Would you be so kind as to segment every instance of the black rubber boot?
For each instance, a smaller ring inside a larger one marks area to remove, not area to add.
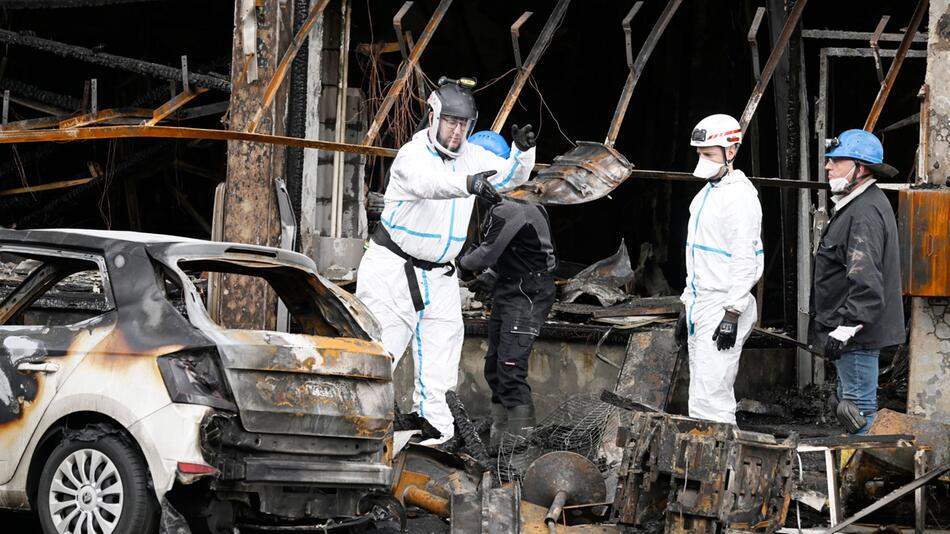
[[[533,430],[535,426],[535,412],[533,404],[526,404],[513,407],[508,409],[508,432],[515,435],[525,437],[529,435]]]
[[[508,421],[508,413],[506,408],[502,405],[498,403],[491,403],[491,410],[492,423],[490,429],[489,449],[493,450],[497,450],[500,445],[502,437],[507,429]]]

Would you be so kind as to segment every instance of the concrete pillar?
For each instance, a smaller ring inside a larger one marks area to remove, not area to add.
[[[314,237],[320,235],[321,229],[329,226],[329,213],[326,214],[327,219],[324,224],[322,217],[322,205],[318,204],[318,199],[326,198],[329,203],[329,184],[321,184],[317,171],[319,151],[306,149],[304,153],[302,180],[300,223],[300,251],[309,257],[314,258]],[[326,134],[322,131],[319,114],[319,103],[322,96],[323,84],[324,31],[327,13],[325,9],[313,27],[307,44],[308,51],[307,103],[306,116],[305,137],[309,139],[330,140],[320,136]]]
[[[950,0],[930,0],[928,50],[926,79],[927,93],[926,113],[927,117],[926,177],[929,183],[944,185],[950,178]]]
[[[352,279],[362,255],[364,240],[367,236],[364,197],[364,157],[356,154],[344,154],[338,161],[343,164],[343,187],[341,233],[339,237],[334,237],[331,229],[334,164],[334,152],[306,150],[304,158],[303,187],[301,206],[301,251],[316,261],[320,274],[335,280]],[[310,74],[308,82],[307,138],[335,141],[341,67],[341,43],[345,29],[342,15],[343,0],[333,0],[326,9],[319,39],[310,36]],[[346,92],[343,142],[359,144],[367,128],[364,97],[360,88],[348,88]]]
[[[911,329],[909,342],[910,368],[908,388],[908,413],[950,423],[950,394],[945,386],[950,382],[950,308],[947,294],[939,298],[913,297],[911,309]],[[924,108],[922,112],[921,129],[926,146],[921,146],[921,152],[926,158],[922,167],[926,173],[918,178],[923,182],[944,185],[950,177],[950,0],[930,0],[928,51]]]
[[[950,424],[950,392],[946,387],[950,380],[950,307],[946,298],[941,299],[920,297],[913,297],[911,309],[911,329],[909,343],[910,367],[908,385],[908,413],[944,422]]]
[[[232,89],[227,119],[230,130],[243,130],[259,106],[265,89],[291,39],[292,3],[278,0],[266,0],[262,3],[246,0],[235,1],[235,20],[232,59]],[[279,244],[279,218],[273,180],[284,171],[286,148],[278,145],[228,141],[227,175],[223,215],[222,240],[249,244],[275,246]],[[262,280],[228,275],[221,279],[219,306],[216,315],[219,323],[230,328],[274,329],[276,325],[276,296]],[[285,83],[257,128],[258,133],[285,135],[287,94],[289,84]],[[254,39],[254,46],[245,47],[245,40]]]

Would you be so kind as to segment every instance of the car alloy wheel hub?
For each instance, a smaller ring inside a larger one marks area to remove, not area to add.
[[[111,534],[117,525],[122,513],[123,505],[123,487],[121,477],[114,463],[103,452],[93,449],[82,449],[72,453],[59,464],[53,477],[49,491],[49,514],[58,533],[77,532]]]

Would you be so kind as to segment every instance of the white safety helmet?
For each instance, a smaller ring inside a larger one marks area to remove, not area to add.
[[[706,117],[699,122],[694,128],[691,135],[691,145],[697,147],[703,147],[718,146],[727,148],[742,141],[742,131],[739,122],[734,118],[725,114],[715,114]]]

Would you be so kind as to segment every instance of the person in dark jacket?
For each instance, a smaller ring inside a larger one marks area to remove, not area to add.
[[[905,336],[897,227],[892,207],[882,191],[875,184],[875,176],[894,176],[898,171],[883,162],[883,147],[874,134],[861,130],[847,130],[831,141],[825,167],[835,206],[831,218],[823,232],[815,257],[811,311],[811,344],[824,348],[825,357],[835,362],[838,376],[836,416],[850,434],[865,434],[877,411],[878,357],[882,348],[903,343]]]
[[[483,373],[492,391],[491,402],[492,424],[491,445],[497,448],[504,430],[523,437],[535,426],[535,416],[530,387],[527,382],[528,361],[534,341],[554,302],[556,291],[553,276],[558,260],[546,211],[541,205],[507,199],[492,206],[482,226],[483,240],[479,246],[459,259],[457,263],[463,281],[472,278],[476,272],[484,271],[468,287],[477,292],[491,292],[493,299],[488,335],[489,345]]]

